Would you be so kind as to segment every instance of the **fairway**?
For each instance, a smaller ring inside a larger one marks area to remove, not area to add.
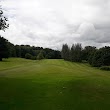
[[[18,58],[11,58],[3,60],[3,62],[0,62],[0,110],[110,110],[110,72],[108,71],[103,71],[96,68],[94,68],[90,66],[86,63],[74,63],[62,60],[63,59],[55,60],[57,59],[48,60],[50,59],[38,61],[36,60],[29,60]]]

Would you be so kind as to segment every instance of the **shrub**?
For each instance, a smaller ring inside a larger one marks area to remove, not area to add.
[[[102,70],[110,71],[110,67],[108,66],[103,66],[99,68]]]
[[[40,52],[37,57],[38,60],[40,60],[44,59],[43,53],[41,52]]]
[[[36,60],[37,59],[36,56],[31,56],[31,60]]]
[[[31,59],[32,55],[28,53],[26,53],[25,56],[26,59]]]

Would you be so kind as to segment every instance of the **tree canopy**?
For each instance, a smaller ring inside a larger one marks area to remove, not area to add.
[[[62,53],[61,51],[62,55],[62,57],[65,61],[66,60],[74,62],[80,62],[85,61],[89,63],[91,65],[95,67],[108,66],[110,66],[110,47],[108,46],[103,47],[99,49],[95,49],[97,48],[93,46],[87,46],[83,49],[80,43],[76,43],[78,44],[73,44],[70,50],[69,47],[67,44],[64,44],[62,47]]]
[[[7,58],[8,56],[8,41],[4,38],[0,36],[0,61],[2,61],[2,58]],[[3,16],[3,12],[0,8],[0,30],[6,31],[4,30],[9,27],[9,24],[7,24],[7,20],[8,21],[6,17]]]
[[[8,41],[6,39],[0,36],[0,61],[2,61],[2,58],[8,58],[8,54],[9,56],[8,51],[8,45],[7,47]]]
[[[7,24],[8,19],[7,18],[3,16],[3,12],[1,8],[0,11],[0,30],[6,31],[4,30],[9,27],[9,24]]]

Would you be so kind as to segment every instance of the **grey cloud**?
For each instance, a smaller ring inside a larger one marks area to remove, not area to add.
[[[110,33],[104,33],[103,35],[98,38],[100,39],[97,39],[97,42],[100,43],[109,43],[110,45]]]
[[[93,44],[97,46],[100,45],[98,46],[105,44],[106,45],[107,43],[107,46],[110,42],[110,32],[106,32],[105,30],[98,30],[100,29],[97,30],[94,26],[93,24],[89,23],[84,23],[80,25],[77,31],[78,34],[79,32],[80,37],[75,38],[77,42],[78,42],[78,41],[83,43],[87,45],[93,45]]]
[[[27,44],[46,47],[50,47],[56,49],[61,49],[61,45],[67,42],[70,46],[74,43],[78,42],[82,43],[83,46],[88,45],[94,45],[98,47],[100,47],[104,45],[109,45],[110,41],[110,31],[109,33],[110,27],[110,1],[108,0],[59,0],[19,0],[19,2],[16,0],[3,0],[2,5],[5,10],[5,14],[8,18],[9,19],[10,27],[4,34],[4,32],[0,33],[13,43],[16,44]]]

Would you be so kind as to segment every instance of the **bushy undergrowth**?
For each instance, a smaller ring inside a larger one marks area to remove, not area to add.
[[[102,70],[110,71],[110,66],[104,66],[100,67],[101,71]]]

